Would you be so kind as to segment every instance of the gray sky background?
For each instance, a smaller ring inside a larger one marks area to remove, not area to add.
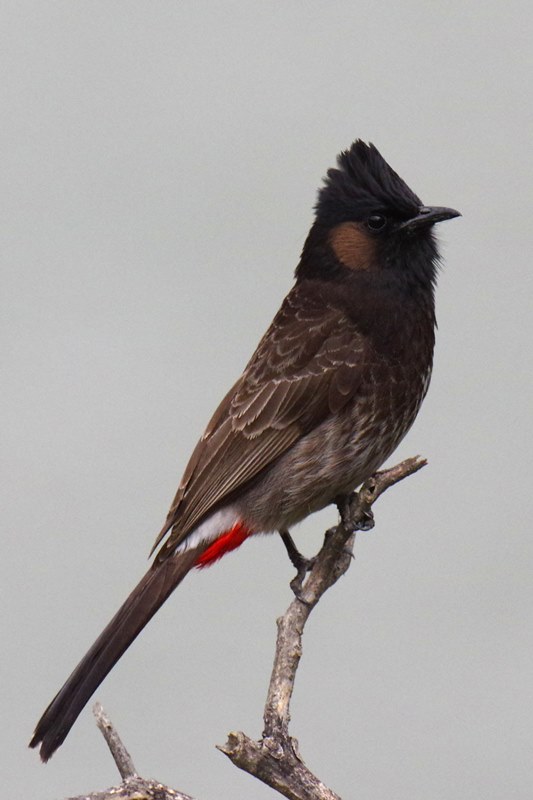
[[[316,189],[338,152],[358,137],[373,141],[426,203],[457,207],[465,216],[438,227],[445,261],[438,288],[439,331],[433,383],[419,419],[394,459],[421,452],[431,465],[379,501],[376,530],[358,537],[354,567],[318,607],[308,627],[294,700],[292,728],[307,764],[343,797],[361,800],[531,800],[533,668],[531,489],[531,2],[468,2],[155,2],[3,1],[1,54],[2,382],[3,595],[2,720],[2,787],[5,798],[55,800],[117,783],[116,771],[87,709],[49,766],[25,747],[40,713],[139,577],[192,448],[218,401],[237,377],[288,289],[311,218]],[[275,619],[290,601],[290,565],[276,537],[261,537],[208,572],[193,574],[165,606],[96,694],[116,723],[140,770],[204,800],[272,798],[273,793],[233,767],[214,747],[234,728],[258,737],[275,636]],[[332,508],[301,525],[296,540],[310,554],[336,516]]]

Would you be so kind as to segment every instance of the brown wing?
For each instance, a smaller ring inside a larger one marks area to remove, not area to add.
[[[164,526],[154,545],[154,550],[168,531],[172,532],[158,554],[158,561],[167,557],[202,519],[230,494],[243,487],[329,414],[341,410],[357,391],[367,352],[366,340],[342,310],[325,305],[319,292],[302,283],[291,291],[241,376],[217,409],[192,455]]]

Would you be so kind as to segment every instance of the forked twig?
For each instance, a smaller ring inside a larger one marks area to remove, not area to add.
[[[96,722],[106,741],[123,780],[119,786],[108,789],[102,792],[97,792],[75,797],[68,798],[67,800],[194,800],[192,797],[162,784],[156,781],[143,779],[137,774],[132,760],[119,735],[101,705],[97,702],[92,709]]]

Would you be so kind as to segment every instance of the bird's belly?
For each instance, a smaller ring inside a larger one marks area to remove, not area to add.
[[[392,453],[412,425],[421,401],[386,406],[379,414],[372,411],[364,413],[360,407],[348,409],[342,414],[329,418],[299,441],[272,466],[249,491],[243,500],[245,516],[255,531],[269,531],[291,526],[333,502],[338,495],[350,493],[377,470]]]

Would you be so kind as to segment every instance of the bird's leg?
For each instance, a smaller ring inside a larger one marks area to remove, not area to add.
[[[311,570],[315,562],[315,558],[308,559],[301,554],[297,548],[290,534],[287,530],[280,530],[279,532],[288,554],[290,561],[297,570],[297,574],[289,584],[296,597],[300,597],[301,588],[307,572]]]

